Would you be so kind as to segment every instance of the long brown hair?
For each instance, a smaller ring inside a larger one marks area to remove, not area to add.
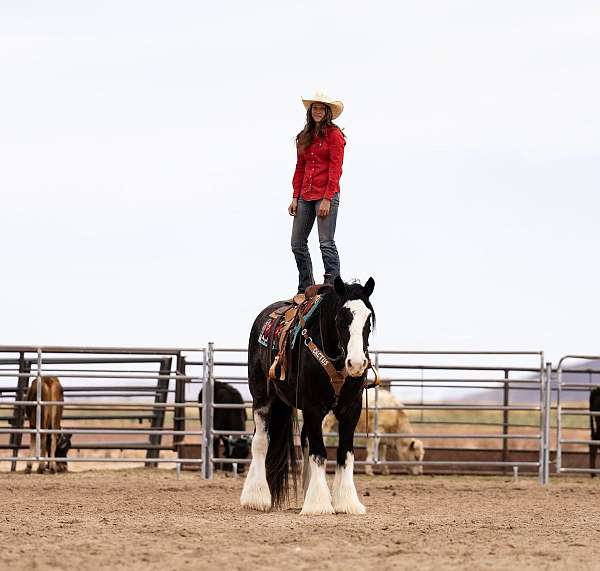
[[[302,152],[311,145],[315,136],[323,138],[328,129],[332,127],[339,129],[345,139],[345,136],[342,131],[332,120],[332,112],[330,106],[325,103],[325,117],[321,122],[316,123],[312,116],[312,102],[306,113],[306,123],[304,127],[296,136],[295,140],[298,151]]]

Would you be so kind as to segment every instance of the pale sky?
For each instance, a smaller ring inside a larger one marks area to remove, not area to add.
[[[569,352],[599,353],[600,241],[597,220],[600,210],[600,4],[594,1],[300,2],[7,1],[0,3],[0,236],[3,244],[0,307],[0,344],[175,346],[245,346],[252,321],[263,305],[294,294],[298,279],[290,245],[291,218],[287,215],[295,157],[293,138],[305,121],[300,98],[321,87],[344,102],[345,110],[337,123],[345,129],[347,143],[336,237],[344,279],[374,277],[378,328],[371,342],[375,348],[544,350],[552,361]],[[322,274],[316,231],[310,243],[316,272]]]

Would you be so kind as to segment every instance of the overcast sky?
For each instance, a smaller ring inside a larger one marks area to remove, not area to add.
[[[254,316],[265,304],[294,294],[298,276],[289,246],[291,219],[287,214],[295,159],[293,137],[305,121],[300,97],[322,87],[346,105],[338,122],[348,136],[336,237],[344,279],[377,280],[373,301],[379,317],[373,345],[380,348],[545,350],[552,361],[569,352],[600,353],[599,317],[600,281],[598,216],[600,212],[600,4],[595,1],[300,2],[4,1],[0,5],[0,230],[2,259],[0,344],[39,344],[201,346],[211,340],[222,346],[244,346]],[[318,275],[322,271],[316,231],[310,242]]]

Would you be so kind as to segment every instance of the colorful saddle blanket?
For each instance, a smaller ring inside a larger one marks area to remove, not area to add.
[[[279,340],[281,333],[285,328],[286,322],[282,314],[278,315],[273,312],[268,318],[262,326],[258,339],[259,342],[263,347],[268,348],[270,337],[272,340],[272,350],[278,350],[280,346]],[[303,313],[306,323],[313,314],[321,301],[322,297],[316,296],[310,305],[306,307],[306,313]],[[290,348],[294,348],[296,340],[301,328],[299,321],[294,325],[290,334],[289,344]],[[273,326],[276,329],[272,332]]]

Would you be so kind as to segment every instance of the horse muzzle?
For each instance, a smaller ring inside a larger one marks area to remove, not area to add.
[[[361,377],[365,372],[368,366],[368,360],[364,357],[361,359],[355,359],[347,358],[345,362],[346,371],[350,377]]]

